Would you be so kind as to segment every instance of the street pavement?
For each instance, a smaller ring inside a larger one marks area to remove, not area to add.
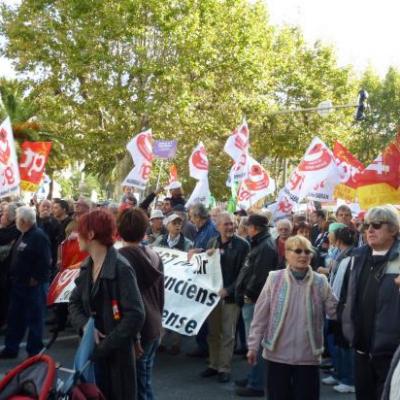
[[[205,400],[216,399],[220,400],[241,399],[235,395],[233,380],[244,378],[248,369],[246,361],[240,356],[234,356],[232,376],[232,382],[224,384],[219,383],[215,377],[209,378],[201,378],[199,375],[202,370],[206,368],[206,359],[194,359],[186,356],[185,353],[194,347],[194,340],[191,338],[184,338],[182,352],[179,356],[172,356],[164,353],[158,354],[155,362],[154,381],[155,393],[158,400]],[[72,368],[72,363],[75,350],[78,344],[78,339],[71,330],[68,330],[59,337],[48,353],[58,362],[67,368]],[[332,388],[321,385],[321,400],[355,400],[354,395],[337,394]],[[0,360],[0,376],[8,371],[20,363],[26,355],[22,347],[20,354],[20,358],[16,360]],[[0,343],[4,342],[0,337]]]

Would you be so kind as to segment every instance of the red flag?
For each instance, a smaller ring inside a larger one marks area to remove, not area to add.
[[[354,178],[356,174],[360,173],[365,167],[348,149],[339,142],[335,142],[333,152],[337,165],[339,170],[341,183],[354,189],[357,187],[356,182]]]
[[[19,167],[21,180],[21,186],[22,190],[35,192],[37,190],[43,175],[45,167],[52,144],[51,142],[29,142],[25,141],[21,147],[23,152],[21,158]]]
[[[368,185],[385,183],[396,189],[400,186],[400,131],[396,137],[376,159],[362,171],[354,177],[358,187]]]

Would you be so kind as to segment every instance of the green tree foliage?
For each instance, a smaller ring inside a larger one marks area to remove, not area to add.
[[[68,155],[74,159],[84,161],[86,170],[97,176],[103,185],[118,184],[131,163],[124,147],[131,136],[142,129],[151,127],[155,138],[173,138],[179,140],[179,150],[176,162],[188,192],[196,183],[188,177],[187,157],[200,139],[205,143],[211,165],[210,180],[212,192],[219,198],[229,196],[224,184],[231,161],[221,150],[228,134],[246,116],[250,127],[252,152],[257,158],[272,167],[272,173],[277,176],[282,172],[282,159],[289,158],[296,162],[313,136],[318,135],[331,144],[336,137],[345,139],[353,130],[353,110],[341,111],[322,120],[317,114],[278,114],[279,110],[314,106],[328,98],[336,104],[354,103],[359,87],[349,68],[338,68],[333,50],[319,43],[309,47],[299,30],[287,27],[278,30],[270,24],[264,3],[244,0],[108,0],[60,0],[56,2],[44,0],[23,0],[18,8],[2,5],[0,25],[6,40],[2,53],[12,60],[17,71],[28,78],[29,97],[45,130],[57,133]],[[158,173],[156,168],[151,179],[154,184]]]

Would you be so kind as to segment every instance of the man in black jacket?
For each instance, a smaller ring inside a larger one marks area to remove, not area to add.
[[[239,304],[243,304],[242,313],[246,331],[246,337],[248,336],[256,302],[266,281],[270,271],[277,269],[278,265],[278,256],[275,245],[268,228],[269,223],[268,218],[263,215],[257,214],[253,214],[248,217],[247,223],[250,240],[251,249],[248,255],[244,266],[241,271],[237,280],[236,293],[236,300]],[[257,364],[252,367],[247,379],[236,382],[237,386],[236,393],[240,396],[247,397],[264,396],[264,364],[261,358],[261,352],[260,350]]]
[[[28,327],[29,330],[26,349],[29,356],[39,353],[43,346],[42,340],[46,302],[46,290],[51,262],[51,253],[49,240],[43,231],[36,226],[36,218],[35,211],[28,207],[22,206],[17,209],[16,225],[21,234],[14,246],[11,257],[10,272],[9,270],[11,285],[10,302],[7,323],[8,327],[5,340],[5,348],[0,354],[0,358],[14,358],[18,357],[19,346]]]
[[[400,341],[400,292],[395,280],[400,275],[400,258],[399,221],[396,209],[390,206],[382,206],[370,209],[365,218],[365,224],[367,239],[367,245],[354,250],[351,266],[347,303],[350,307],[349,312],[344,311],[342,321],[344,328],[351,327],[345,333],[350,340],[355,351],[355,376],[356,396],[357,400],[380,400],[384,384],[392,358]],[[350,315],[350,322],[346,317]]]
[[[209,367],[200,375],[203,377],[210,377],[218,374],[218,378],[221,383],[229,382],[230,378],[231,364],[234,347],[236,326],[240,311],[240,307],[235,302],[235,291],[236,281],[250,248],[249,244],[243,239],[234,234],[234,220],[232,215],[226,212],[218,214],[216,227],[219,233],[218,237],[211,239],[208,245],[209,252],[219,248],[220,252],[221,267],[223,282],[223,288],[218,292],[221,299],[208,318]]]

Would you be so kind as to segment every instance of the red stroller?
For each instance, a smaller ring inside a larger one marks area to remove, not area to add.
[[[97,400],[106,400],[96,385],[92,384],[81,383],[82,372],[90,365],[89,360],[80,371],[73,370],[59,367],[50,356],[43,354],[56,340],[58,332],[55,332],[52,338],[41,352],[41,353],[27,359],[8,373],[0,382],[0,400],[69,400],[67,399],[78,400],[90,399]],[[65,383],[61,379],[57,379],[57,371],[61,371],[72,375]]]

